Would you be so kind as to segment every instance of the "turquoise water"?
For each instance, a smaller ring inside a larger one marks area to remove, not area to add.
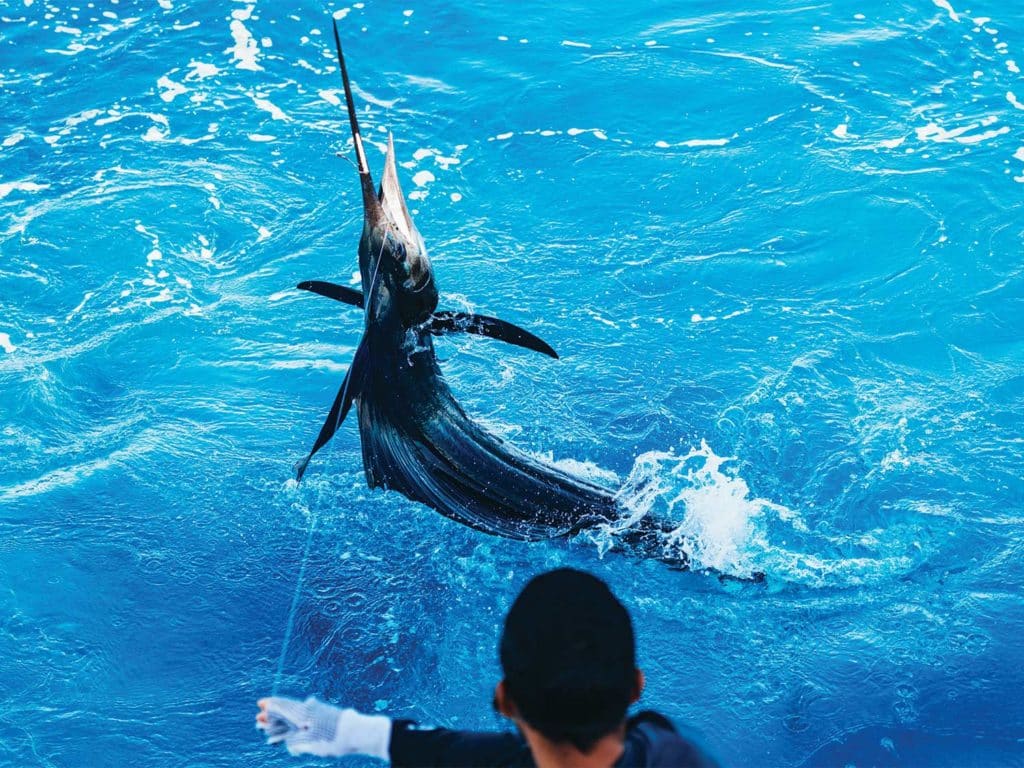
[[[633,611],[649,686],[643,702],[700,731],[728,765],[992,765],[1024,761],[1024,576],[1024,345],[1021,197],[1024,183],[1024,8],[1004,3],[780,2],[733,12],[708,2],[343,5],[18,0],[0,6],[0,447],[0,765],[294,765],[253,730],[254,699],[272,689],[309,528],[316,521],[280,689],[457,727],[496,727],[490,704],[500,619],[523,582],[542,569],[569,564],[603,575]],[[632,515],[655,514],[678,526],[664,546],[685,550],[702,570],[689,574],[614,551],[608,530],[538,545],[489,538],[396,495],[366,490],[355,426],[347,423],[296,487],[291,467],[309,448],[356,348],[361,315],[291,288],[301,279],[353,280],[361,215],[347,132],[329,32],[332,10],[339,19],[365,131],[380,149],[391,129],[414,218],[432,253],[443,307],[495,314],[536,331],[563,355],[558,362],[475,337],[438,342],[443,371],[470,414],[517,445],[619,488]]]

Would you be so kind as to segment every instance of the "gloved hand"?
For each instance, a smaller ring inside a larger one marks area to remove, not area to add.
[[[325,757],[333,757],[351,754],[363,754],[387,760],[391,731],[391,719],[384,716],[370,716],[361,714],[352,709],[342,709],[322,702],[311,696],[304,701],[280,697],[269,697],[258,701],[257,727],[266,733],[268,745],[283,742],[291,755],[310,754]]]

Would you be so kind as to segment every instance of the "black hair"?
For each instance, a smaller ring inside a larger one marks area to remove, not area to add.
[[[597,742],[622,724],[628,707],[637,692],[634,636],[629,614],[603,581],[589,574],[571,569],[560,569],[537,576],[528,583],[509,610],[500,644],[500,656],[507,694],[523,720],[551,741],[570,744],[588,754]]]

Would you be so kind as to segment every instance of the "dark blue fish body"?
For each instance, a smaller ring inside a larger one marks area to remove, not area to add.
[[[453,397],[435,358],[433,336],[466,331],[508,342],[558,358],[550,346],[525,330],[492,317],[437,311],[438,297],[433,270],[422,239],[410,217],[398,182],[393,143],[390,138],[381,185],[375,188],[364,153],[344,60],[337,42],[362,190],[365,222],[358,252],[363,292],[319,281],[307,281],[298,286],[364,309],[365,330],[348,373],[311,453],[296,466],[300,480],[312,455],[329,440],[355,403],[367,481],[370,487],[395,490],[458,521],[488,533],[522,539],[538,539],[568,534],[590,525],[619,518],[613,492],[537,460],[476,424]]]

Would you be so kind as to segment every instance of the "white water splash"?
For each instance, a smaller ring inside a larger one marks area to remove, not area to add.
[[[686,140],[672,144],[663,140],[659,140],[654,143],[656,147],[664,149],[674,146],[695,148],[706,147],[717,147],[724,146],[730,143],[731,138],[717,138],[713,139],[692,139]]]
[[[160,98],[166,102],[172,102],[176,96],[186,93],[189,89],[182,84],[172,80],[164,74],[157,82],[157,85],[160,90]]]
[[[434,174],[426,170],[421,170],[414,175],[412,181],[418,187],[424,187],[429,183],[435,181],[435,177]]]
[[[187,80],[203,80],[209,77],[213,77],[220,73],[220,69],[215,65],[211,63],[195,60],[191,60],[188,65],[192,71],[186,77]]]
[[[703,440],[700,446],[683,455],[657,451],[645,453],[636,459],[632,472],[618,494],[618,501],[627,514],[608,531],[613,534],[625,532],[647,517],[664,529],[665,556],[688,558],[693,568],[708,569],[743,578],[750,578],[765,568],[756,556],[768,548],[765,517],[787,521],[795,528],[805,531],[805,527],[792,510],[764,499],[752,497],[747,483],[741,478],[722,469],[731,459],[717,456]]]
[[[933,0],[934,5],[939,8],[946,11],[951,20],[958,23],[960,22],[960,17],[947,0]]]
[[[727,465],[735,459],[718,455],[702,440],[700,446],[682,454],[657,450],[640,455],[616,497],[623,514],[619,521],[583,531],[579,538],[593,542],[602,555],[638,533],[644,536],[643,550],[649,555],[660,556],[670,561],[687,561],[692,570],[705,570],[741,579],[752,579],[763,575],[772,581],[816,587],[865,585],[910,572],[927,556],[919,531],[911,525],[840,534],[808,527],[796,510],[752,494],[749,484]],[[660,553],[650,551],[651,535],[661,547]],[[609,477],[590,477],[594,481],[608,485]],[[567,472],[580,469],[563,465]]]
[[[286,121],[290,120],[289,116],[282,110],[270,101],[253,95],[252,98],[256,106],[260,109],[269,113],[272,119]]]
[[[257,62],[259,47],[255,39],[243,22],[249,19],[254,6],[249,5],[244,9],[237,9],[232,12],[232,20],[229,25],[234,44],[231,48],[226,49],[225,53],[231,53],[235,59],[237,68],[252,71],[259,71],[263,69]]]
[[[995,116],[990,115],[978,122],[974,122],[954,129],[946,129],[934,122],[914,129],[919,141],[932,141],[937,143],[956,142],[963,144],[974,144],[991,139],[1009,132],[1010,128],[1005,126],[973,134],[967,133],[982,127],[988,127],[999,119]]]
[[[19,181],[12,182],[0,183],[0,199],[6,198],[12,191],[37,192],[50,188],[48,184],[38,184],[33,182]]]

